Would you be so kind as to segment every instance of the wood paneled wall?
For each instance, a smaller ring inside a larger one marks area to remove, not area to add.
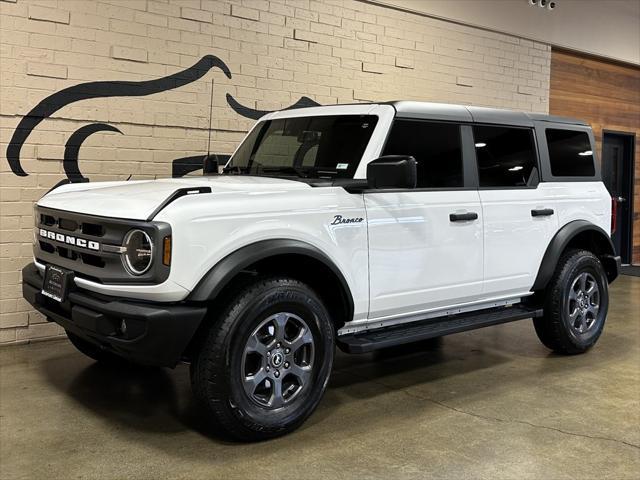
[[[598,153],[602,158],[602,130],[636,133],[635,149],[635,165],[633,211],[633,264],[640,264],[640,68],[632,66],[614,63],[572,52],[553,49],[551,61],[550,98],[550,113],[579,118],[587,121],[592,125],[597,143]]]

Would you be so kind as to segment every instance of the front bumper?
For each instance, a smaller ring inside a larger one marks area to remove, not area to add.
[[[36,266],[32,262],[22,270],[23,280],[23,296],[35,308],[50,320],[86,340],[131,361],[142,364],[174,367],[181,358],[206,314],[207,310],[204,305],[172,304],[136,301],[106,296],[78,289],[70,291],[65,302],[59,303],[41,294],[43,278]],[[123,320],[126,327],[123,332]]]

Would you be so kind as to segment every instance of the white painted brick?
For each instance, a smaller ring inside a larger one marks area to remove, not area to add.
[[[69,77],[67,77],[67,67],[64,65],[59,65],[49,64],[30,62],[27,66],[27,74],[34,76],[65,79]]]
[[[270,2],[269,7],[270,12],[282,15],[289,17],[293,17],[295,13],[295,10],[293,6],[283,4],[274,2]]]
[[[355,14],[355,18],[356,20],[364,23],[368,23],[375,24],[377,21],[376,17],[374,14],[362,12],[356,12]]]
[[[305,41],[298,40],[286,38],[284,40],[284,46],[286,49],[295,50],[305,50],[305,51],[309,49],[309,42]]]
[[[294,32],[294,37],[296,40],[300,40],[334,46],[340,46],[340,39],[332,36],[311,32],[296,29]]]
[[[19,327],[24,327],[28,326],[28,312],[14,312],[10,313],[0,313],[0,329],[12,328]]]
[[[186,7],[181,7],[181,18],[193,20],[201,22],[211,22],[213,17],[212,18],[212,13],[208,11],[195,9]]]
[[[15,343],[16,341],[16,329],[14,328],[9,328],[5,329],[0,329],[0,344],[4,344]]]
[[[317,22],[319,19],[319,13],[317,12],[310,11],[307,9],[300,8],[296,8],[295,11],[295,17],[311,21]]]
[[[51,337],[59,337],[64,335],[64,330],[58,325],[54,323],[50,323],[41,323],[33,325],[26,329],[21,328],[16,330],[16,336],[18,342],[26,340],[41,339]],[[33,312],[32,315],[36,315],[37,312]]]
[[[166,16],[147,12],[135,12],[134,17],[134,22],[150,25],[162,27],[166,27],[168,23]]]
[[[539,89],[530,87],[526,85],[519,85],[518,88],[518,93],[526,95],[535,95],[539,93]]]
[[[414,67],[414,60],[411,58],[396,57],[395,64],[397,67],[407,69],[413,69]]]
[[[474,78],[459,76],[457,77],[456,78],[456,84],[460,86],[471,87],[476,86],[476,81]]]
[[[201,0],[201,8],[204,10],[210,11],[216,14],[230,15],[230,4],[223,2],[219,0]]]
[[[128,60],[136,62],[147,62],[147,51],[143,49],[136,48],[132,48],[117,46],[113,46],[111,52],[111,58]]]
[[[235,17],[243,18],[256,21],[259,20],[259,10],[252,8],[247,8],[242,6],[236,5],[231,5],[231,15]]]
[[[29,19],[64,24],[69,24],[70,15],[70,11],[55,8],[51,8],[35,5],[29,5]]]
[[[126,21],[115,19],[111,19],[109,24],[109,28],[111,32],[133,35],[143,36],[147,36],[147,25],[141,24],[131,21]],[[126,42],[127,46],[133,42]],[[119,41],[117,42],[121,44],[125,42]],[[112,37],[113,39],[118,38],[116,37]],[[124,37],[120,37],[121,39]]]
[[[262,11],[259,14],[259,21],[280,26],[285,26],[285,16],[278,14]]]
[[[71,24],[91,29],[108,30],[109,28],[109,19],[101,16],[91,14],[83,13],[73,12],[71,16]]]
[[[263,11],[268,11],[269,9],[269,5],[270,1],[268,0],[240,0],[242,1],[242,5]]]
[[[340,17],[324,13],[320,13],[318,21],[321,23],[340,27],[342,24],[342,20]]]

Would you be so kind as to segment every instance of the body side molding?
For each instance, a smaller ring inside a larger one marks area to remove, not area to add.
[[[223,258],[206,273],[188,297],[189,301],[204,302],[214,299],[233,278],[240,272],[256,262],[280,255],[297,255],[309,257],[320,262],[332,272],[339,281],[344,300],[348,309],[347,318],[353,318],[354,305],[351,291],[347,282],[340,270],[320,249],[303,241],[288,239],[272,239],[261,241],[244,246]]]
[[[596,225],[585,220],[574,220],[564,225],[555,235],[552,239],[546,250],[539,268],[537,276],[531,290],[535,291],[544,289],[551,278],[562,253],[565,249],[576,236],[585,232],[590,232],[596,235],[599,244],[602,248],[603,252],[596,252],[605,266],[609,282],[613,281],[617,277],[618,269],[618,260],[615,256],[615,250],[612,242],[609,236],[603,229]]]

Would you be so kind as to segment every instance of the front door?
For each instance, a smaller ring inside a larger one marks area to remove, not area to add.
[[[370,319],[394,319],[463,303],[477,301],[482,291],[483,261],[482,211],[477,188],[466,189],[461,142],[461,128],[458,124],[396,119],[382,155],[411,155],[417,160],[418,180],[417,188],[412,190],[382,191],[366,192],[364,196],[368,222],[370,282]]]
[[[616,209],[616,229],[612,234],[612,238],[616,251],[621,257],[623,263],[627,264],[631,262],[631,244],[632,236],[631,229],[632,207],[633,149],[634,137],[630,135],[608,133],[604,132],[603,137],[602,170],[602,178],[613,199],[613,205]]]

